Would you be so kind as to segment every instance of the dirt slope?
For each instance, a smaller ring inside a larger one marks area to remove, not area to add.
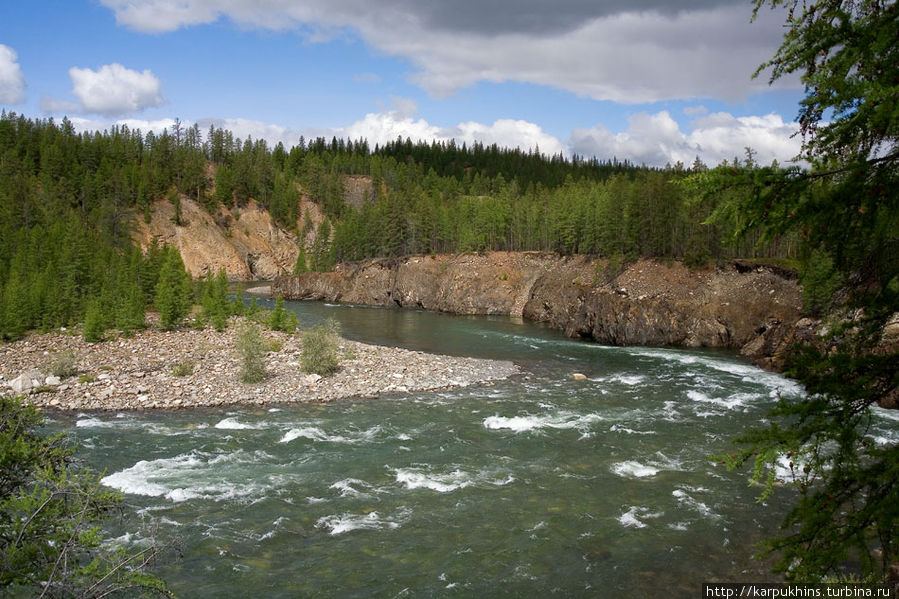
[[[290,273],[296,261],[300,241],[297,235],[277,226],[266,211],[252,201],[242,208],[231,209],[221,208],[215,218],[193,199],[181,196],[181,226],[174,223],[174,206],[167,201],[156,201],[149,224],[137,218],[133,238],[144,250],[155,238],[160,243],[173,245],[179,249],[188,271],[196,278],[224,268],[230,280],[239,281],[270,279]],[[302,201],[300,216],[307,209],[314,224],[320,223],[322,219],[319,207],[312,202]]]

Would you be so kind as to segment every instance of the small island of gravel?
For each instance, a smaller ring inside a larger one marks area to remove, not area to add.
[[[304,373],[300,365],[303,333],[263,332],[272,349],[265,356],[266,379],[259,384],[244,384],[239,381],[240,364],[235,351],[236,326],[223,331],[186,329],[171,331],[147,329],[129,338],[121,337],[93,344],[68,331],[31,335],[16,342],[0,346],[0,394],[14,394],[24,381],[28,403],[39,407],[63,410],[133,410],[319,402],[466,386],[504,379],[520,372],[512,362],[437,355],[397,348],[369,345],[340,338],[340,370],[326,377]],[[55,378],[49,367],[60,354],[74,358],[74,375]]]

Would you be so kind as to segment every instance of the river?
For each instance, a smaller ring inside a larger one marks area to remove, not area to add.
[[[764,506],[756,502],[759,489],[748,486],[748,472],[728,472],[709,457],[731,450],[731,438],[762,420],[779,395],[796,396],[802,389],[784,377],[759,370],[728,352],[646,348],[615,348],[567,339],[553,330],[504,318],[474,318],[422,312],[287,302],[305,327],[336,317],[348,338],[439,353],[515,360],[525,374],[496,385],[328,404],[238,409],[55,416],[54,428],[70,428],[88,465],[109,473],[103,482],[125,493],[125,517],[109,532],[122,543],[141,545],[145,526],[157,526],[160,539],[179,538],[184,558],[164,566],[161,573],[180,597],[579,597],[697,597],[704,581],[771,580],[767,563],[752,560],[758,542],[776,532],[792,493],[782,488]],[[895,443],[895,422],[884,419],[879,434]],[[587,375],[585,382],[571,379],[574,371]]]

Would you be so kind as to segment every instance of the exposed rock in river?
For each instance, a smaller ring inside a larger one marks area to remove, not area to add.
[[[272,284],[272,293],[292,299],[335,301],[356,304],[409,307],[463,314],[509,315],[547,323],[572,335],[614,345],[664,345],[737,348],[763,366],[775,369],[800,316],[801,300],[798,284],[788,271],[740,262],[715,269],[691,270],[680,263],[640,260],[612,273],[607,261],[583,256],[564,257],[548,254],[501,252],[475,255],[413,257],[391,260],[383,259],[340,265],[332,272],[280,277]]]

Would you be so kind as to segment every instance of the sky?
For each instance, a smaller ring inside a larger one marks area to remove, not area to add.
[[[769,83],[766,73],[751,78],[758,65],[771,57],[782,41],[784,13],[763,8],[754,22],[750,0],[32,0],[6,2],[0,32],[0,107],[33,118],[69,118],[78,130],[104,130],[117,123],[157,133],[178,120],[206,131],[211,124],[232,130],[235,135],[293,146],[302,137],[366,138],[371,146],[396,139],[476,141],[555,154],[626,160],[655,167],[700,159],[711,166],[741,156],[751,146],[760,163],[787,163],[800,151],[795,120],[802,91],[798,78]]]

